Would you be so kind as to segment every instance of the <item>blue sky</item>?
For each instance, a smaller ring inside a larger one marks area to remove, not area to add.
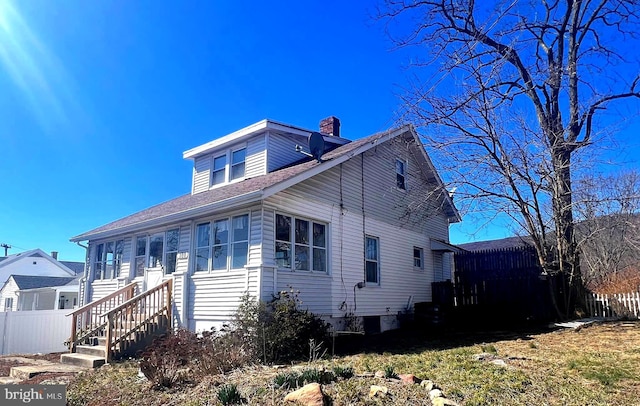
[[[381,26],[370,17],[375,11],[376,1],[289,1],[266,4],[231,1],[51,1],[37,0],[1,1],[0,10],[0,242],[14,246],[9,254],[32,248],[59,251],[61,260],[83,260],[84,250],[67,241],[72,236],[190,191],[191,162],[182,159],[181,152],[265,118],[315,129],[321,119],[332,114],[341,118],[343,135],[353,140],[392,126],[399,107],[398,94],[408,74],[405,69],[412,55],[407,51],[394,51]],[[509,231],[498,225],[476,232],[479,222],[467,221],[452,228],[453,243],[507,236]]]

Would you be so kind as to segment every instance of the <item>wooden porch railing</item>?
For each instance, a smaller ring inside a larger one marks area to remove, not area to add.
[[[114,355],[126,351],[130,346],[135,345],[142,336],[154,333],[156,329],[171,325],[172,315],[172,291],[173,279],[168,279],[159,285],[136,296],[99,316],[106,319],[105,333],[106,341],[105,346],[106,362],[109,362]]]
[[[70,352],[75,352],[75,348],[77,344],[82,342],[89,337],[97,333],[106,326],[107,320],[104,313],[124,303],[133,298],[135,293],[136,283],[131,283],[102,298],[87,304],[67,315],[73,317],[71,335],[68,343]]]

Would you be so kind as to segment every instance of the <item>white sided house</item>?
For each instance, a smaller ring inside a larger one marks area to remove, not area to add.
[[[27,251],[2,257],[0,257],[0,286],[4,285],[11,275],[66,277],[76,277],[77,265],[83,266],[82,263],[63,261],[58,261],[57,256],[57,252],[52,252],[52,256],[39,249],[33,249]]]
[[[321,161],[309,156],[308,138],[312,131],[269,120],[265,120],[184,152],[183,157],[194,162],[191,193],[141,211],[72,238],[74,242],[87,241],[89,260],[80,294],[80,305],[89,306],[103,297],[104,304],[116,296],[114,292],[127,292],[124,301],[164,284],[169,288],[162,294],[171,296],[169,316],[174,325],[201,332],[231,319],[244,293],[268,302],[279,291],[293,289],[298,291],[304,307],[323,317],[338,330],[347,312],[364,319],[370,331],[381,331],[396,327],[398,314],[414,303],[431,301],[431,282],[451,278],[448,260],[449,223],[460,221],[458,212],[413,128],[406,126],[352,141],[339,136],[339,119],[331,117],[322,121],[320,129],[324,146]]]

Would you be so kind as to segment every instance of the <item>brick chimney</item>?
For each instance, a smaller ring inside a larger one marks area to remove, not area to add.
[[[51,253],[51,257],[56,260],[58,259],[58,251],[52,251]]]
[[[320,133],[326,134],[338,137],[340,136],[340,120],[334,116],[330,116],[320,121],[319,128]]]

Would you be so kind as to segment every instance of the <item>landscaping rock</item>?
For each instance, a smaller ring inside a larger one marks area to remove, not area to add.
[[[286,395],[284,399],[285,402],[298,402],[304,405],[309,406],[324,406],[324,399],[325,395],[322,391],[321,385],[317,383],[310,383],[297,390]]]
[[[442,397],[438,397],[432,400],[432,406],[459,406],[455,401]]]
[[[417,384],[421,383],[421,379],[412,374],[399,374],[398,377],[403,383],[410,384]]]
[[[385,376],[385,372],[381,370],[377,371],[376,371],[374,375],[377,378],[384,378]]]
[[[507,366],[507,364],[504,360],[500,359],[495,359],[491,361],[491,363],[498,366],[505,367]]]
[[[439,389],[432,389],[429,393],[430,400],[433,402],[434,399],[443,397],[443,394],[441,390]]]
[[[379,398],[385,398],[388,392],[388,388],[384,386],[372,385],[370,388],[369,396],[370,398],[374,398],[378,397]]]
[[[370,378],[375,376],[376,375],[372,372],[365,372],[363,373],[355,375],[358,377],[369,378]]]
[[[424,381],[420,382],[420,386],[426,389],[427,392],[429,392],[434,389],[436,389],[436,387],[433,381],[429,380],[422,380]]]

